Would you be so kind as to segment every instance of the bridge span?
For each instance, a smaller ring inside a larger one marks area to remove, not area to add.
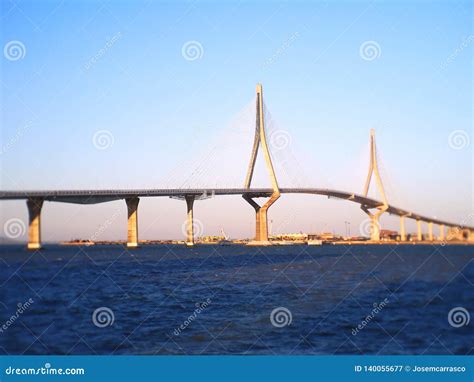
[[[175,189],[99,190],[62,190],[40,191],[0,191],[0,200],[26,200],[29,216],[28,249],[37,249],[41,247],[41,212],[44,201],[85,204],[93,204],[125,199],[128,213],[128,228],[127,247],[138,247],[138,207],[140,198],[162,196],[182,199],[186,201],[187,209],[187,245],[194,245],[193,220],[193,201],[219,195],[241,195],[255,210],[256,228],[255,240],[249,244],[262,245],[269,245],[267,214],[269,208],[280,198],[281,194],[311,194],[346,200],[359,204],[361,208],[370,218],[370,238],[372,242],[380,242],[380,216],[386,212],[400,217],[400,241],[406,241],[405,218],[411,218],[417,221],[417,240],[422,242],[423,238],[421,223],[428,223],[428,240],[434,241],[433,224],[439,225],[439,240],[444,241],[446,236],[446,228],[448,228],[448,236],[463,240],[474,241],[474,227],[467,226],[463,223],[458,224],[440,219],[433,218],[391,205],[387,199],[378,167],[375,139],[375,132],[371,129],[370,142],[369,170],[366,180],[363,194],[319,188],[279,188],[265,131],[263,94],[262,87],[259,83],[256,88],[256,121],[253,147],[245,181],[243,188]],[[266,167],[272,188],[251,188],[251,185],[259,147],[263,153]],[[382,200],[376,200],[368,197],[368,192],[373,177]],[[256,198],[269,198],[263,205],[257,204]]]
[[[137,219],[139,199],[145,197],[168,197],[182,199],[187,202],[188,218],[186,243],[191,246],[194,242],[193,221],[193,207],[194,201],[224,195],[240,195],[246,198],[270,197],[274,191],[270,188],[256,188],[252,189],[242,188],[202,188],[198,189],[165,189],[79,190],[15,191],[0,191],[0,200],[26,200],[29,214],[29,238],[28,247],[33,250],[41,247],[40,223],[40,215],[44,201],[64,203],[83,204],[94,204],[120,200],[125,200],[128,208],[128,235],[127,246],[132,247],[138,246],[138,228]],[[428,224],[428,240],[434,240],[433,229],[433,223],[439,226],[439,240],[445,240],[446,234],[445,230],[451,228],[463,231],[466,237],[472,236],[474,232],[474,227],[467,226],[423,215],[390,205],[388,205],[386,212],[400,217],[401,231],[401,240],[406,241],[406,234],[404,230],[404,218],[416,219],[418,229],[417,236],[419,240],[423,240],[421,222]],[[358,194],[344,191],[321,188],[279,188],[280,194],[300,194],[319,195],[351,202],[359,204],[362,209],[377,209],[385,204],[381,201]]]

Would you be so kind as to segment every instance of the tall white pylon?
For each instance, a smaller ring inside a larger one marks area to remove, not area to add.
[[[377,211],[374,213],[370,212],[368,205],[361,205],[361,209],[368,215],[371,221],[370,228],[371,241],[380,241],[380,227],[379,218],[388,208],[388,203],[378,167],[375,137],[375,130],[371,128],[370,137],[370,158],[368,175],[366,181],[363,195],[367,198],[372,176],[374,173],[377,188],[381,196],[383,204],[377,206]]]
[[[266,165],[272,185],[273,193],[262,207],[254,201],[250,195],[243,195],[243,198],[256,210],[256,235],[253,244],[260,245],[266,245],[270,244],[268,237],[268,230],[267,213],[268,209],[280,196],[280,191],[271,159],[266,137],[265,129],[263,103],[263,92],[261,84],[257,84],[256,89],[257,96],[256,103],[256,125],[254,142],[248,169],[244,187],[249,190],[253,176],[258,151],[260,144],[264,155]]]

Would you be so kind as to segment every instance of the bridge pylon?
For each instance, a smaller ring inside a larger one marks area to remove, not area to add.
[[[374,174],[376,182],[376,186],[381,196],[383,203],[376,207],[376,212],[371,212],[368,206],[363,204],[362,203],[361,208],[369,217],[371,222],[370,227],[371,241],[380,241],[380,227],[379,218],[389,207],[379,170],[378,165],[375,138],[375,130],[371,128],[370,137],[370,153],[369,170],[364,189],[363,195],[367,198],[372,176]]]
[[[268,238],[268,228],[267,213],[269,208],[280,196],[280,192],[272,162],[266,137],[264,116],[263,95],[262,85],[257,83],[256,90],[257,95],[256,102],[256,124],[254,142],[246,178],[244,188],[249,190],[252,180],[255,166],[259,147],[261,147],[272,186],[273,192],[269,199],[261,206],[253,200],[252,196],[243,194],[243,198],[255,209],[256,215],[256,231],[255,240],[249,243],[251,245],[270,245]]]
[[[193,246],[194,244],[194,229],[193,212],[193,208],[195,197],[194,195],[186,195],[185,198],[187,206],[187,211],[186,232],[186,238],[185,245],[188,246]]]
[[[138,247],[138,213],[139,197],[131,197],[125,199],[126,204],[127,208],[127,248],[134,248]]]
[[[27,198],[27,204],[29,220],[28,237],[28,241],[27,248],[30,250],[37,250],[41,248],[41,212],[43,204],[43,199],[35,198]]]
[[[407,239],[405,224],[405,218],[411,216],[411,213],[407,213],[409,214],[404,214],[400,215],[400,241],[405,242]]]

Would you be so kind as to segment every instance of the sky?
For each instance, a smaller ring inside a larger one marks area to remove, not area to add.
[[[472,89],[473,85],[473,9],[471,1],[124,1],[35,1],[5,0],[1,2],[1,118],[0,189],[15,190],[192,187],[242,187],[253,140],[255,84],[262,83],[267,114],[267,133],[281,186],[304,185],[362,193],[369,162],[369,131],[375,129],[383,183],[390,203],[429,216],[473,225]],[[273,233],[330,231],[344,234],[348,223],[356,236],[367,217],[356,204],[313,196],[284,196],[269,210]],[[100,239],[126,239],[126,210],[124,201],[85,206],[45,202],[42,215],[43,241],[56,241],[90,237],[108,221]],[[200,226],[198,234],[219,234],[221,227],[232,237],[252,237],[254,230],[254,210],[239,197],[218,197],[196,202],[194,215]],[[182,238],[186,210],[184,201],[166,198],[143,198],[139,205],[139,234],[142,239]],[[25,201],[0,202],[2,237],[12,219],[28,222]],[[382,228],[398,229],[398,217],[382,216]],[[266,176],[260,154],[257,178],[264,182]],[[26,240],[25,228],[16,239]],[[377,197],[373,183],[370,195]],[[412,221],[407,230],[415,230]]]

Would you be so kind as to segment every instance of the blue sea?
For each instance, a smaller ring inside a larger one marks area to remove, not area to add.
[[[474,246],[411,245],[349,246],[282,246],[278,247],[212,246],[198,245],[192,248],[175,245],[144,246],[131,250],[119,245],[86,247],[47,245],[41,251],[29,252],[22,246],[0,246],[0,352],[4,354],[288,354],[474,354],[474,329]]]

